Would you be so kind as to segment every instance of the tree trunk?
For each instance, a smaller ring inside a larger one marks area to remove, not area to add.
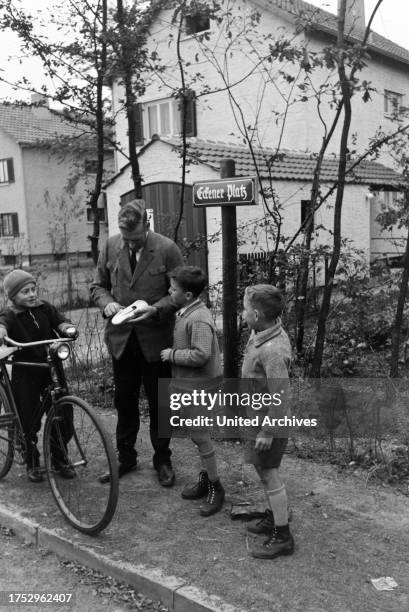
[[[392,330],[392,347],[390,363],[390,377],[395,378],[399,376],[399,370],[398,366],[400,346],[400,339],[403,317],[404,308],[407,294],[409,278],[409,226],[406,242],[406,246],[404,258],[404,265],[400,283],[398,300],[396,310],[394,324]],[[409,190],[405,190],[405,208],[409,208]]]
[[[102,187],[103,174],[104,168],[104,152],[105,148],[104,127],[103,90],[107,58],[107,45],[106,41],[107,25],[107,0],[102,0],[101,33],[101,47],[100,62],[96,56],[95,61],[97,70],[96,91],[96,107],[95,112],[97,147],[97,169],[94,188],[90,196],[89,204],[92,212],[93,226],[93,233],[89,237],[91,245],[91,254],[94,264],[97,264],[99,253],[98,245],[100,233],[100,220],[98,212],[98,202]]]
[[[348,142],[352,114],[351,105],[351,86],[345,71],[345,62],[343,54],[346,6],[346,0],[341,0],[338,18],[338,47],[339,51],[338,70],[341,86],[344,114],[340,146],[338,172],[338,183],[334,211],[333,242],[333,251],[330,261],[317,327],[317,333],[313,359],[310,373],[311,377],[319,378],[320,374],[324,349],[326,330],[326,323],[330,308],[333,286],[341,250],[341,219],[347,162]]]
[[[135,104],[136,100],[132,82],[133,73],[132,66],[132,60],[127,43],[127,36],[123,4],[123,0],[117,0],[117,17],[120,40],[119,46],[121,55],[120,60],[123,73],[123,82],[125,90],[125,105],[128,124],[128,139],[129,157],[135,193],[136,198],[142,198],[142,189],[140,172],[138,158],[136,151],[135,109]]]

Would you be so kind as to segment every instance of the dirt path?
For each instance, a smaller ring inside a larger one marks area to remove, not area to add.
[[[151,463],[151,455],[145,423],[139,444],[140,468],[122,479],[119,509],[111,526],[95,540],[76,533],[65,525],[53,502],[46,484],[34,485],[28,483],[22,470],[15,465],[7,478],[0,482],[0,499],[2,504],[24,508],[30,499],[30,510],[25,514],[45,526],[61,528],[65,535],[115,559],[157,567],[221,597],[226,601],[252,612],[288,611],[335,612],[401,612],[409,609],[409,500],[387,488],[370,483],[366,487],[364,478],[340,473],[333,466],[321,466],[288,456],[284,457],[283,470],[293,511],[292,529],[296,540],[297,550],[293,556],[271,562],[256,560],[248,556],[243,523],[231,520],[229,514],[231,502],[247,499],[263,500],[251,468],[243,465],[241,449],[231,443],[217,445],[223,480],[228,496],[225,509],[213,518],[207,519],[198,516],[198,503],[182,501],[180,492],[190,475],[197,472],[200,466],[190,440],[175,440],[173,444],[177,483],[174,489],[165,490],[158,485]],[[368,580],[382,576],[392,576],[399,586],[392,592],[377,592]],[[113,433],[115,417],[111,412],[104,415],[106,427]]]

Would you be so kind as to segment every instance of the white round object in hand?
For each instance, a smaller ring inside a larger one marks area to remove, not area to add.
[[[149,307],[148,303],[143,300],[137,300],[127,307],[122,309],[112,317],[112,323],[115,325],[119,325],[125,323],[136,316],[141,314],[146,311]]]

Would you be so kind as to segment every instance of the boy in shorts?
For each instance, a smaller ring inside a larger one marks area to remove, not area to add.
[[[206,277],[201,268],[192,266],[181,266],[176,268],[169,274],[170,280],[169,293],[175,306],[179,309],[176,316],[173,347],[161,351],[162,360],[172,363],[172,377],[175,385],[181,385],[190,389],[190,380],[195,388],[199,381],[202,387],[219,383],[222,372],[216,329],[211,314],[199,297],[206,285]],[[203,468],[195,485],[184,487],[181,498],[190,500],[205,498],[200,508],[200,515],[208,517],[219,511],[223,506],[225,491],[219,480],[214,448],[208,430],[204,428],[191,428],[191,438],[197,447]]]
[[[259,387],[272,395],[288,389],[289,368],[291,360],[291,348],[287,333],[282,329],[280,316],[283,309],[283,297],[279,290],[271,285],[259,284],[245,289],[243,318],[252,332],[244,353],[241,375],[243,379],[259,379]],[[273,437],[271,424],[262,424],[266,416],[273,418],[277,416],[277,409],[272,402],[268,409],[268,414],[259,414],[259,430],[254,440],[250,440],[248,446],[249,452],[248,460],[254,465],[263,486],[268,506],[265,518],[257,524],[248,526],[247,531],[254,534],[263,534],[269,536],[263,544],[255,546],[251,551],[254,558],[272,559],[282,555],[291,555],[294,550],[294,541],[289,529],[288,521],[287,496],[285,486],[279,474],[279,468],[287,443],[287,437]]]

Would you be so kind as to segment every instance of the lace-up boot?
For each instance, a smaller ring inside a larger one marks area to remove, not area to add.
[[[273,531],[270,537],[261,545],[256,546],[252,549],[251,553],[253,557],[263,559],[273,559],[279,556],[293,554],[294,550],[294,540],[287,527],[285,530],[274,527]]]
[[[208,485],[209,481],[207,472],[202,470],[199,474],[198,482],[194,485],[186,486],[183,490],[181,494],[182,498],[189,500],[200,499],[206,496],[208,491]]]
[[[219,511],[222,507],[224,502],[225,492],[219,480],[213,482],[209,480],[208,485],[207,498],[200,507],[200,516],[210,516],[214,514]]]
[[[273,514],[270,509],[266,509],[265,516],[254,525],[251,524],[246,527],[247,532],[252,534],[261,535],[271,535],[273,531],[275,523]]]

